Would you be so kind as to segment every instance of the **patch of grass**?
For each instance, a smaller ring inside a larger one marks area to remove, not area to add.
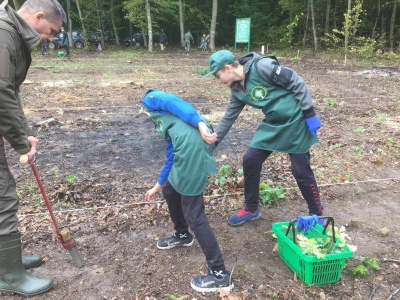
[[[199,67],[195,67],[193,71],[193,73],[198,75],[203,76],[207,74],[209,70],[207,67],[201,66],[197,66]]]
[[[355,145],[350,147],[351,151],[358,153],[362,153],[363,152],[365,148],[364,145]]]
[[[111,71],[108,71],[104,74],[108,77],[111,77],[115,75],[115,73]]]
[[[330,107],[336,106],[336,102],[333,100],[328,98],[324,98],[323,101],[324,104],[328,106],[332,106]]]
[[[49,72],[52,73],[60,73],[60,69],[55,67],[53,67],[49,69]]]
[[[358,127],[360,128],[356,128],[354,131],[357,133],[358,133],[362,134],[365,133],[366,129],[362,127]]]
[[[382,124],[386,123],[387,121],[387,116],[383,114],[378,114],[377,117],[377,123]]]

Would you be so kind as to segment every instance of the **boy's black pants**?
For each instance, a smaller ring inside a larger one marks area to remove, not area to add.
[[[308,152],[303,154],[290,154],[291,160],[291,170],[294,177],[303,196],[307,203],[310,215],[315,214],[319,216],[323,214],[323,208],[321,204],[319,192],[315,177],[310,165],[310,153]],[[243,158],[243,167],[245,183],[244,191],[245,195],[245,204],[248,210],[253,212],[257,210],[259,203],[259,188],[262,166],[264,162],[272,152],[272,151],[263,150],[250,147],[247,151]]]
[[[188,226],[190,228],[196,237],[205,255],[208,266],[211,270],[225,268],[222,254],[215,236],[211,228],[206,215],[205,210],[203,194],[196,196],[185,196],[180,194],[167,182],[162,190],[164,196],[167,202],[172,222],[177,233],[183,233],[188,232]]]

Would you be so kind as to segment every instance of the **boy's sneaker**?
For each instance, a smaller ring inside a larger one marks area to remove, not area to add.
[[[226,291],[228,292],[232,290],[234,286],[231,280],[231,274],[226,271],[215,271],[209,270],[209,274],[200,276],[195,276],[191,282],[191,287],[198,292],[215,292]]]
[[[183,233],[179,234],[174,232],[171,236],[165,237],[161,239],[157,242],[157,247],[160,249],[168,249],[179,246],[191,246],[193,243],[193,237],[194,236],[189,233]]]
[[[228,220],[228,224],[232,226],[237,226],[241,225],[247,221],[253,220],[257,220],[261,217],[260,212],[258,208],[254,213],[253,213],[247,210],[245,209],[247,208],[242,208],[239,212],[231,216]]]

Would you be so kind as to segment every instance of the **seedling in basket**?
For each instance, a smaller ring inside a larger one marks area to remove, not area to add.
[[[272,228],[277,237],[278,251],[279,256],[294,273],[306,284],[312,284],[319,285],[337,282],[340,278],[346,259],[354,256],[354,252],[338,238],[338,234],[344,236],[343,231],[335,230],[333,218],[325,216],[317,218],[316,216],[303,216],[288,222],[280,222],[272,224]],[[326,225],[323,227],[316,223],[321,220],[326,220]],[[332,236],[330,236],[326,230],[330,225],[332,229]]]
[[[336,226],[335,228],[335,232],[338,238],[335,243],[332,240],[332,228],[328,227],[327,230],[327,235],[330,236],[326,238],[315,236],[317,237],[307,237],[306,235],[299,233],[296,237],[298,241],[298,245],[302,250],[303,254],[314,255],[318,258],[324,258],[328,254],[336,253],[340,253],[342,248],[346,245],[345,241],[351,239],[346,232],[345,227],[341,226],[339,230]],[[352,245],[347,245],[348,249],[353,252],[357,251],[357,247]]]

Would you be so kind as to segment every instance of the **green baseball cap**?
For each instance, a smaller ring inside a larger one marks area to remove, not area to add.
[[[203,78],[205,78],[213,74],[224,67],[225,65],[232,64],[235,60],[234,56],[232,52],[228,50],[219,50],[211,55],[208,60],[208,61],[210,68],[210,72],[206,74]]]

